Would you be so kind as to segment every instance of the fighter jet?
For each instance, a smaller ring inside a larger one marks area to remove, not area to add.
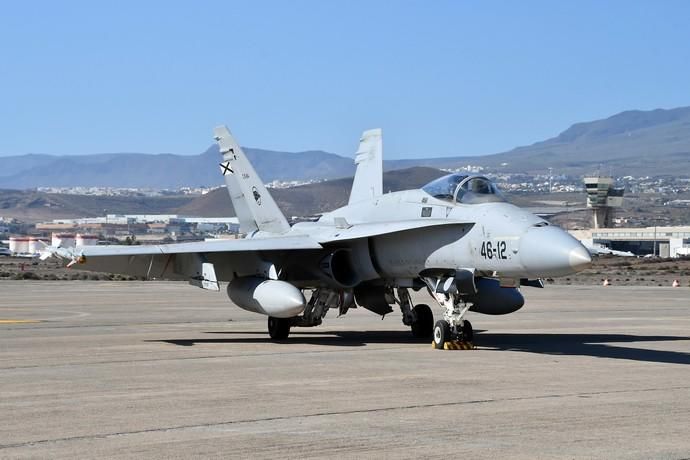
[[[343,316],[352,308],[361,307],[384,317],[397,305],[402,313],[402,320],[415,338],[431,338],[438,349],[451,340],[473,341],[473,329],[466,317],[468,311],[499,316],[517,311],[525,304],[520,286],[543,287],[541,278],[569,275],[590,265],[592,258],[585,247],[561,228],[509,203],[493,181],[481,175],[449,174],[420,188],[384,194],[382,184],[382,132],[378,129],[363,132],[355,158],[356,172],[347,205],[322,215],[317,221],[289,224],[229,130],[224,126],[214,129],[214,137],[220,148],[219,169],[225,180],[244,238],[240,239],[144,246],[99,246],[76,248],[46,247],[42,257],[58,256],[67,259],[75,268],[161,279],[184,280],[204,289],[220,291],[220,282],[227,282],[227,294],[234,304],[245,310],[268,316],[268,332],[271,339],[286,340],[292,328],[320,326],[330,309]],[[426,290],[441,310],[436,324],[431,308],[425,304],[413,305],[409,291]]]

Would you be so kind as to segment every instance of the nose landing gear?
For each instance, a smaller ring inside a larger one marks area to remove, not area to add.
[[[473,343],[473,331],[471,323],[467,320],[464,320],[464,324],[459,328],[455,327],[455,331],[451,326],[447,320],[438,320],[434,326],[433,343],[434,348],[439,349],[470,349],[474,348]]]
[[[435,323],[433,335],[433,347],[437,349],[473,349],[473,329],[470,322],[464,318],[472,304],[465,301],[455,288],[451,285],[446,289],[437,289],[440,284],[439,280],[425,279],[431,295],[439,304],[444,309],[443,318]]]

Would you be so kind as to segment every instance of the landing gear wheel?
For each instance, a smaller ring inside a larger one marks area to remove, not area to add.
[[[471,324],[468,320],[465,320],[462,329],[461,333],[461,337],[462,341],[467,342],[472,342],[473,340],[473,328]]]
[[[278,318],[269,316],[268,321],[268,328],[269,336],[274,340],[284,340],[288,338],[290,331],[290,318]]]
[[[413,311],[415,312],[417,320],[411,324],[411,330],[414,338],[427,338],[431,336],[433,332],[433,314],[430,307],[425,304],[419,304],[414,307]]]
[[[433,333],[433,337],[434,345],[436,349],[444,349],[445,342],[450,340],[451,336],[450,326],[448,322],[444,320],[440,320],[435,323]]]

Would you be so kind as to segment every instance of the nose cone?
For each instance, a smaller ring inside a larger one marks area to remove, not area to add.
[[[522,265],[531,276],[543,277],[568,275],[586,269],[591,263],[591,258],[588,250],[576,239],[558,227],[552,226],[530,228],[525,235],[521,238],[519,254]]]

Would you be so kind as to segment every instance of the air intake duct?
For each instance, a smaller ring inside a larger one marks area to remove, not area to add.
[[[322,272],[326,274],[328,278],[335,282],[338,287],[346,288],[350,288],[355,286],[361,282],[360,277],[354,267],[351,250],[345,249],[337,249],[321,260],[320,265]]]

